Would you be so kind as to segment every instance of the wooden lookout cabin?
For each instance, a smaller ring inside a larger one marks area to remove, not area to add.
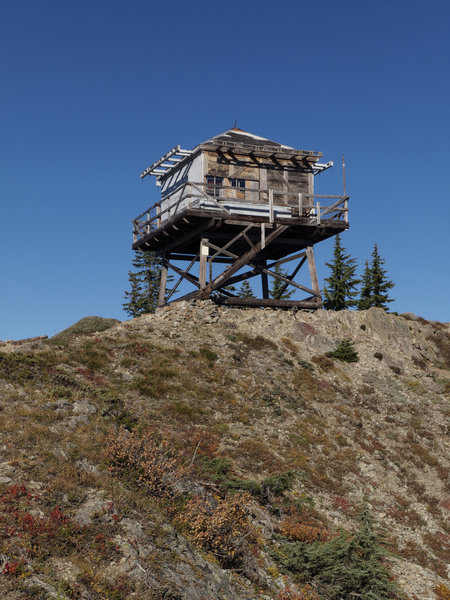
[[[320,196],[314,194],[314,177],[332,166],[333,162],[323,163],[320,152],[300,150],[233,128],[198,145],[192,150],[184,150],[177,146],[140,173],[142,178],[152,174],[161,190],[161,199],[133,220],[133,249],[152,251],[163,258],[158,306],[168,303],[182,281],[188,282],[194,290],[177,299],[210,298],[222,304],[283,307],[320,308],[322,302],[317,278],[313,245],[348,228],[348,197],[344,195]],[[244,280],[261,276],[261,298],[240,297],[234,286]],[[304,297],[297,300],[280,299],[287,288],[299,290]],[[278,297],[269,297],[268,277],[279,280]],[[168,268],[180,277],[170,291],[166,290]],[[296,279],[304,263],[308,264],[309,280],[299,283]],[[282,273],[291,265],[289,273]]]

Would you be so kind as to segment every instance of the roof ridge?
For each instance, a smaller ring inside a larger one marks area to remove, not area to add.
[[[233,127],[206,140],[198,145],[207,144],[213,142],[221,138],[240,138],[248,138],[249,145],[260,145],[275,146],[279,148],[283,148],[293,150],[294,148],[255,134],[246,131],[239,128]],[[241,143],[245,144],[246,142],[241,139]],[[255,142],[263,142],[259,144]]]

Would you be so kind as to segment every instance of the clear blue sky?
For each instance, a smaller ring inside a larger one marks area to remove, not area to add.
[[[188,148],[234,125],[236,118],[240,128],[301,149],[323,151],[325,160],[339,162],[343,153],[347,163],[347,191],[351,194],[350,231],[343,235],[343,244],[362,266],[377,241],[391,279],[395,281],[393,311],[411,311],[430,319],[449,320],[449,109],[450,105],[449,48],[450,1],[446,0],[302,1],[229,0],[225,2],[172,0],[168,2],[129,0],[4,0],[0,2],[1,118],[0,141],[1,255],[0,340],[54,333],[90,314],[125,319],[121,306],[132,256],[130,220],[158,199],[158,191],[150,177],[140,182],[139,172],[176,144]],[[341,192],[341,169],[337,167],[320,178],[320,193]],[[323,263],[332,256],[332,241],[316,246],[320,280],[328,273]]]

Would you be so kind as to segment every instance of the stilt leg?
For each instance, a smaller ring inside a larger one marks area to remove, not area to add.
[[[306,249],[306,253],[307,257],[312,289],[314,291],[314,295],[319,297],[321,299],[320,291],[319,287],[316,267],[313,246],[308,246]]]
[[[200,289],[206,288],[206,283],[207,263],[209,252],[209,247],[202,242],[207,241],[202,238],[200,244],[200,256],[199,275],[199,279]]]
[[[166,289],[167,281],[168,269],[165,263],[165,254],[163,257],[163,265],[161,269],[160,286],[159,290],[158,303],[158,307],[164,306],[165,302]]]
[[[268,276],[267,273],[262,272],[264,273],[261,273],[262,293],[263,298],[265,299],[269,298],[268,280]],[[263,266],[264,268],[266,265],[266,261],[264,261]]]

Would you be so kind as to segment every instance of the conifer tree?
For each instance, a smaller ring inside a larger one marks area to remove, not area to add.
[[[376,531],[373,518],[365,501],[359,515],[359,528],[349,539],[344,533],[328,543],[328,548],[316,548],[315,557],[311,556],[314,564],[313,575],[325,597],[335,600],[342,598],[360,597],[366,600],[392,600],[398,590],[392,582],[385,561],[388,553],[382,546],[382,536]]]
[[[370,268],[367,260],[362,280],[362,286],[359,300],[357,306],[359,310],[365,310],[371,307],[378,307],[387,310],[387,303],[394,301],[389,297],[388,291],[394,287],[394,283],[387,278],[387,271],[383,268],[384,260],[380,257],[377,245],[376,243],[373,250]]]
[[[248,280],[244,280],[241,285],[239,291],[238,295],[241,297],[251,298],[255,298],[255,295],[250,284],[249,284]]]
[[[387,564],[388,552],[383,546],[384,536],[375,526],[374,520],[365,501],[358,515],[359,527],[353,534],[343,533],[328,542],[303,543],[299,542],[287,544],[283,547],[282,564],[305,580],[314,581],[321,596],[329,600],[340,600],[354,598],[365,600],[391,600],[403,598],[400,591],[392,580]]]
[[[372,292],[371,272],[370,270],[368,260],[366,260],[364,272],[361,281],[361,286],[360,297],[357,306],[358,310],[366,310],[372,306],[371,300]]]
[[[276,299],[289,299],[294,292],[294,289],[282,291],[286,284],[281,280],[273,278],[272,282],[272,286],[269,292],[269,297]],[[287,277],[287,273],[277,264],[272,271],[277,274],[282,276]]]
[[[326,285],[323,291],[325,299],[324,302],[324,308],[328,310],[344,310],[356,305],[356,300],[357,292],[356,287],[360,282],[355,276],[356,264],[356,260],[346,253],[344,248],[341,244],[339,233],[335,238],[333,261],[325,264],[331,271],[330,276],[325,279]]]
[[[228,292],[232,295],[234,295],[236,294],[238,290],[237,290],[236,286],[232,285],[228,285],[221,288],[221,289],[226,292]]]
[[[387,271],[383,268],[384,260],[380,257],[376,243],[372,254],[371,273],[372,299],[372,306],[382,308],[387,311],[387,303],[392,302],[393,298],[389,298],[388,291],[394,287],[394,283],[387,279]]]
[[[124,296],[126,302],[122,304],[125,312],[133,318],[142,314],[154,312],[157,306],[162,263],[160,258],[156,257],[154,253],[144,251],[137,249],[135,253],[132,264],[135,270],[128,273],[128,278],[130,285],[130,291],[125,291]]]

